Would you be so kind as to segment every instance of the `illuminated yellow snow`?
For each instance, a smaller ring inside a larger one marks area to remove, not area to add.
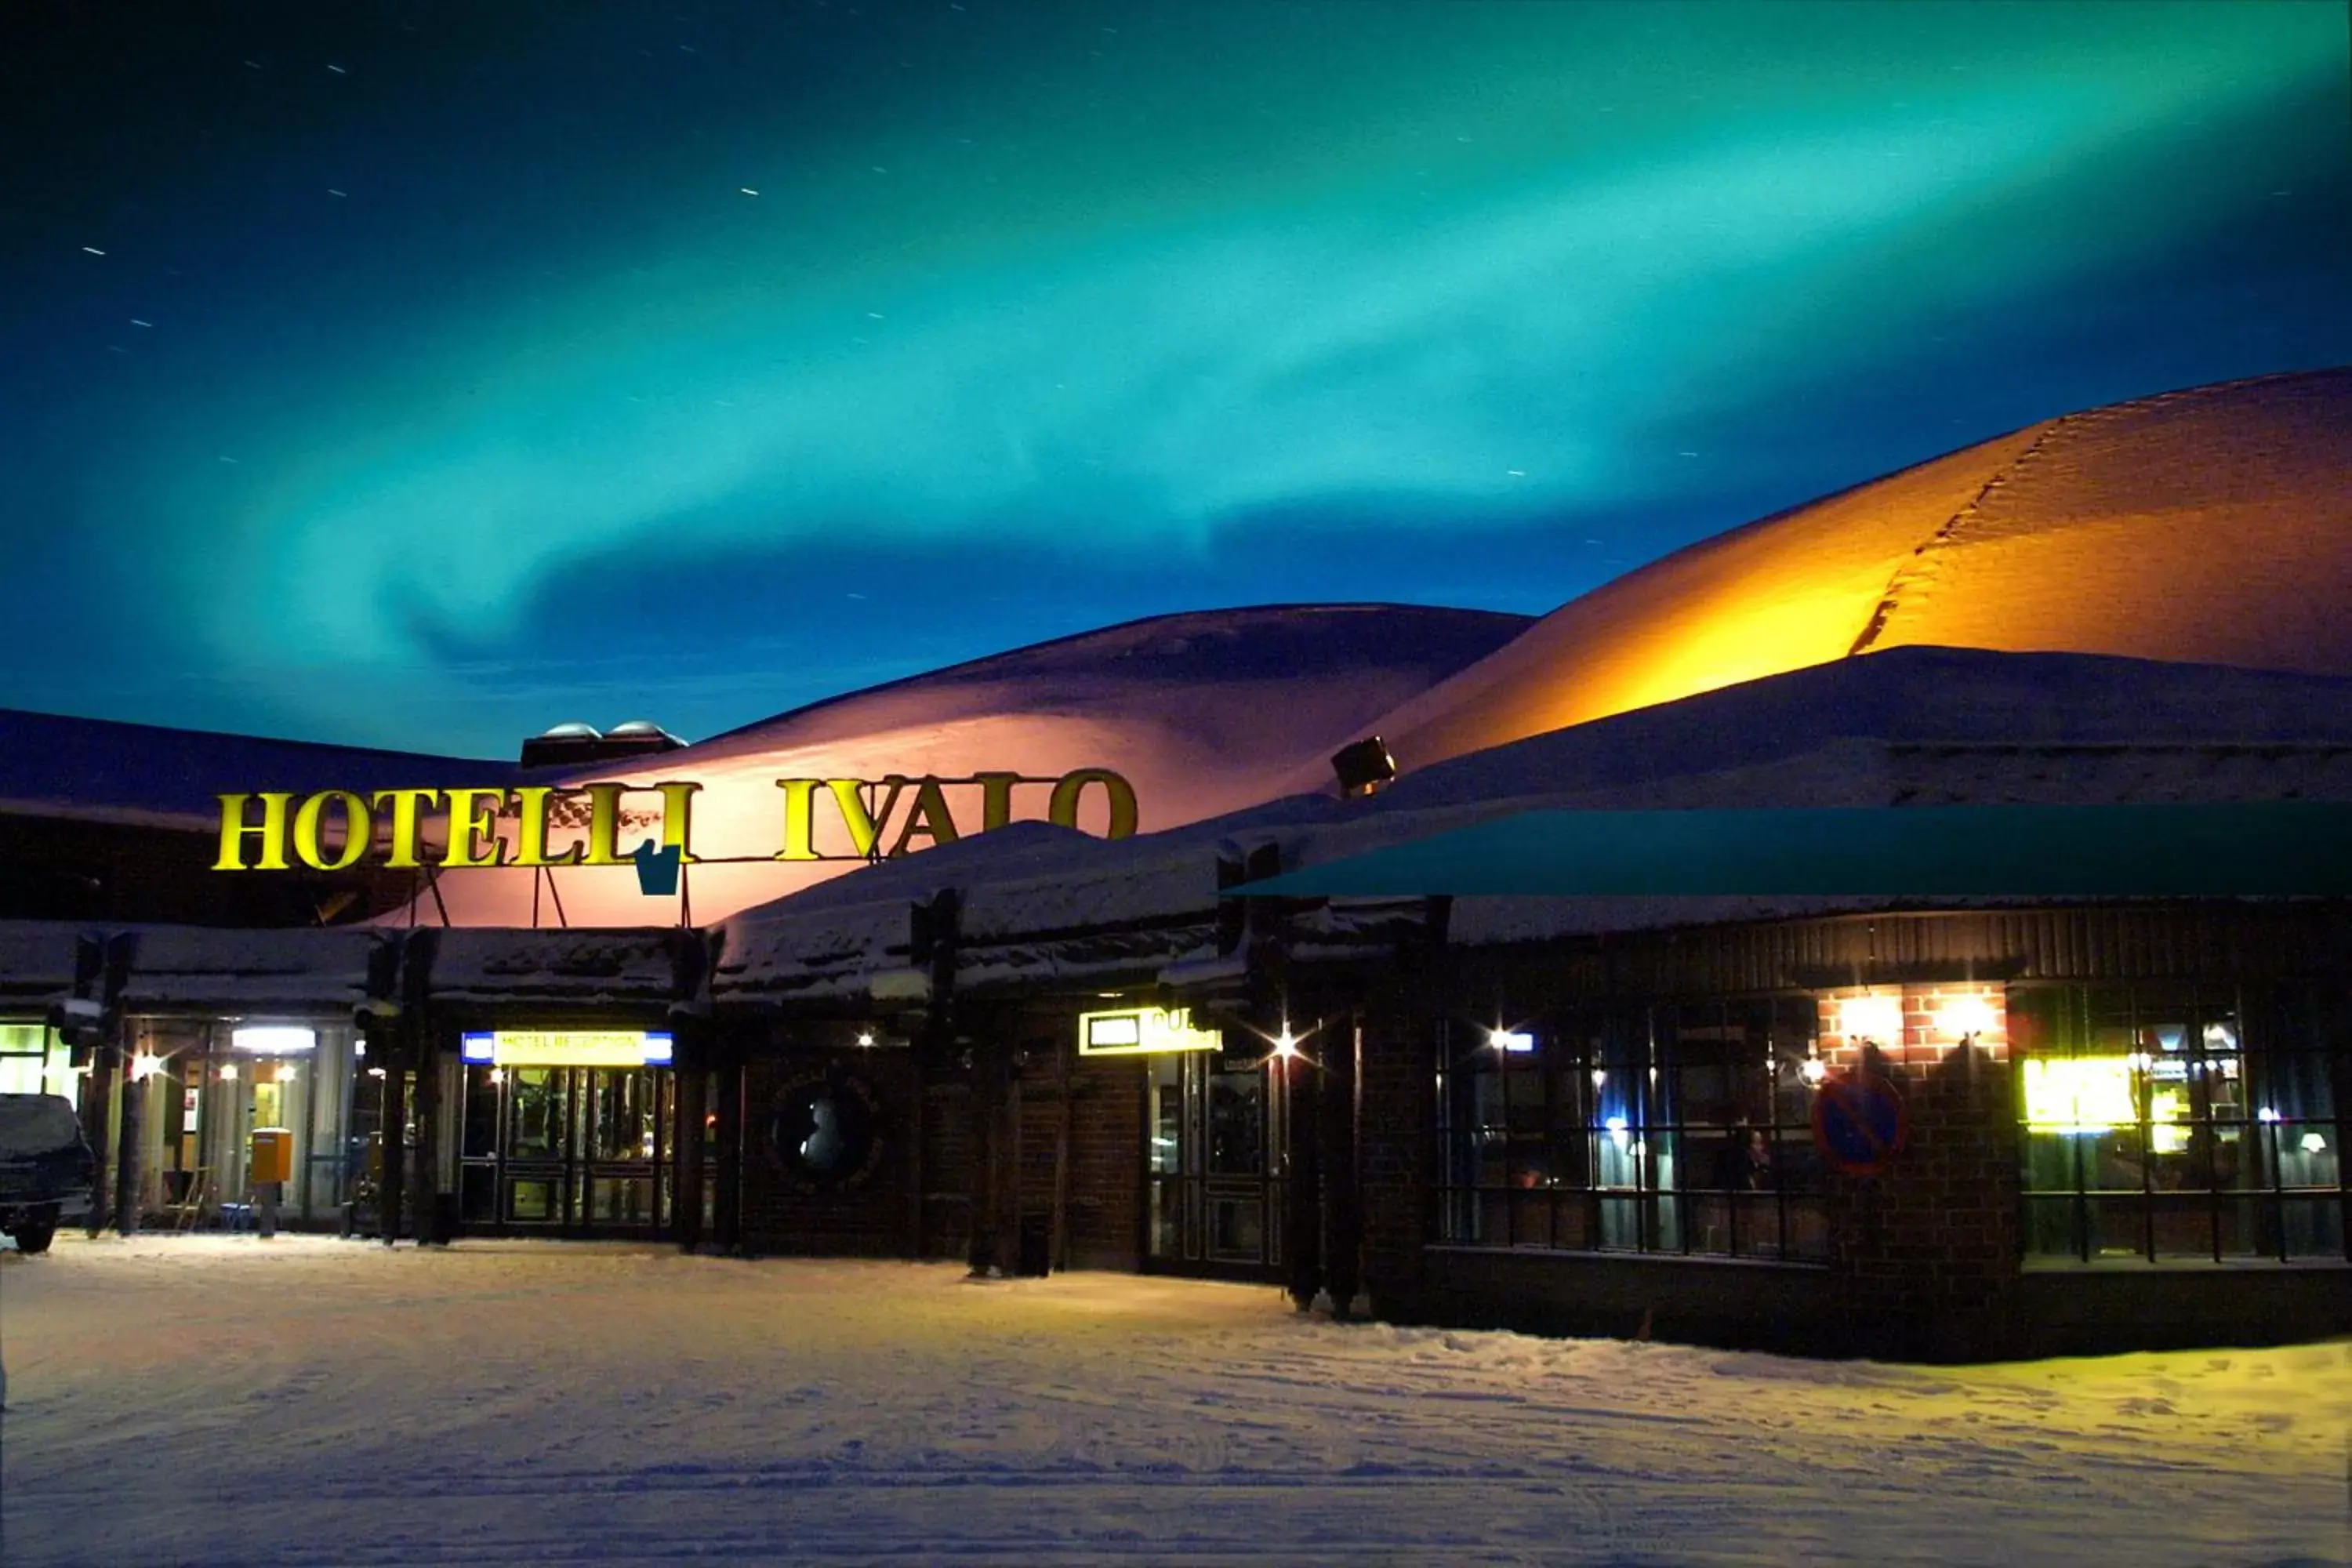
[[[1376,726],[1403,765],[1415,766],[1573,724],[1860,653],[1908,644],[2093,653],[2343,675],[2352,670],[2352,370],[2267,377],[2144,399],[2035,425],[1692,545],[1566,605],[1494,655],[1400,706]]]

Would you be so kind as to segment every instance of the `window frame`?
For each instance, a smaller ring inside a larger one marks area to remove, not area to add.
[[[1432,1238],[1439,1244],[1512,1252],[1532,1250],[1826,1265],[1829,1252],[1825,1196],[1811,1158],[1809,1092],[1794,1068],[1819,1048],[1819,1001],[1811,990],[1780,990],[1561,1008],[1508,1028],[1535,1037],[1528,1053],[1504,1051],[1492,1043],[1496,1028],[1442,1018],[1435,1032],[1437,1178]],[[1765,1141],[1764,1184],[1736,1185],[1735,1139],[1759,1132]],[[1532,1134],[1521,1126],[1522,1093],[1531,1079],[1543,1097]],[[1718,1071],[1715,1100],[1693,1102],[1694,1078]],[[1738,1044],[1703,1062],[1690,1046],[1698,1039]],[[1541,1150],[1543,1165],[1530,1167],[1522,1150]]]

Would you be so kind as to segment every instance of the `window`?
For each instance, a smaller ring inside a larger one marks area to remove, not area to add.
[[[1496,1033],[1454,1026],[1439,1031],[1440,1239],[1466,1246],[1617,1250],[1813,1259],[1826,1256],[1826,1228],[1810,1134],[1810,1093],[1798,1070],[1815,1040],[1815,1005],[1810,995],[1578,1012]]]
[[[2339,1084],[2347,1034],[2345,1000],[2312,987],[2205,990],[2146,986],[2012,988],[2009,1003],[2021,1132],[2024,1248],[2029,1257],[2082,1261],[2203,1258],[2212,1261],[2347,1258]]]
[[[68,1048],[57,1043],[52,1033],[41,1023],[0,1023],[0,1093],[52,1093],[71,1097],[76,1093]]]

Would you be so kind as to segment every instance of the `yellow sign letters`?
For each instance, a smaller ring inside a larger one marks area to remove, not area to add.
[[[659,796],[657,849],[677,849],[681,865],[698,860],[688,847],[698,782],[670,781],[642,786],[607,782],[572,786],[403,787],[365,793],[334,788],[299,797],[290,791],[221,794],[217,870],[349,870],[373,851],[385,868],[617,867],[635,858],[621,847],[625,795]],[[788,778],[776,780],[782,804],[782,846],[769,858],[783,861],[874,860],[1000,827],[1013,820],[1017,786],[1049,786],[1045,819],[1074,829],[1095,797],[1103,836],[1121,839],[1138,830],[1134,787],[1116,771],[1090,766],[1051,778],[993,771],[963,777]],[[959,822],[950,792],[977,799],[979,823]],[[554,830],[571,834],[561,849],[550,843]]]

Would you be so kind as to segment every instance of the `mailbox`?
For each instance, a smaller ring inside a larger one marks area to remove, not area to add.
[[[253,1184],[273,1183],[289,1184],[292,1178],[293,1135],[290,1130],[280,1128],[257,1128],[251,1131],[248,1181]]]

